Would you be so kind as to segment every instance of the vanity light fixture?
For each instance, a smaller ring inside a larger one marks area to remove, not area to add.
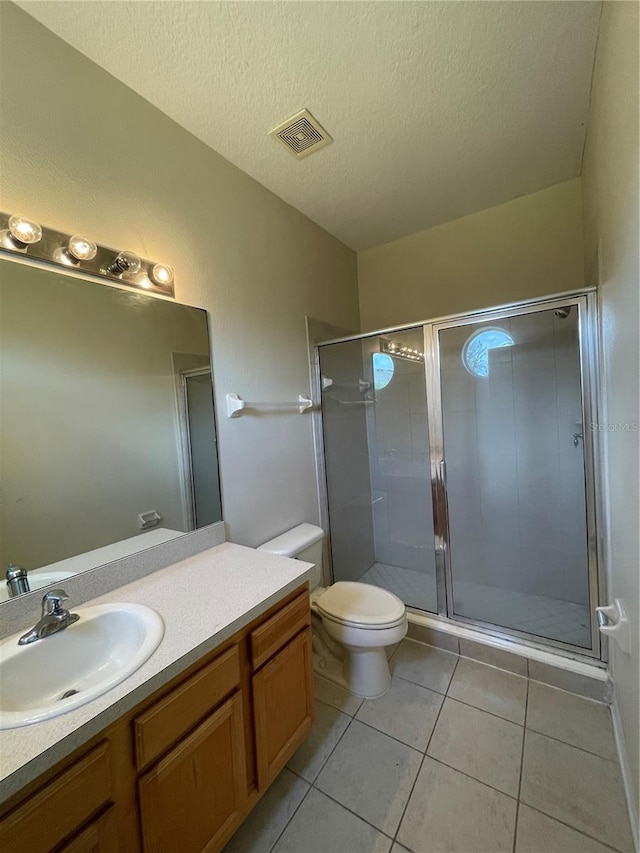
[[[174,271],[171,266],[141,257],[131,251],[114,249],[98,244],[82,234],[69,234],[46,227],[22,215],[0,212],[0,254],[14,255],[18,253],[30,259],[56,266],[72,267],[77,271],[91,276],[116,282],[121,286],[170,297],[174,297]]]
[[[0,247],[19,252],[26,253],[29,246],[39,242],[42,238],[42,228],[38,223],[23,216],[18,214],[8,216],[7,227],[0,232]]]
[[[97,254],[97,247],[96,243],[81,235],[74,235],[69,240],[68,247],[68,251],[71,256],[78,261],[86,261],[94,259]]]
[[[127,273],[134,274],[140,271],[142,263],[139,257],[131,251],[126,250],[120,252],[109,266],[107,267],[107,271],[113,275],[119,276],[123,273]]]
[[[42,238],[42,227],[36,222],[21,215],[15,214],[9,218],[8,225],[10,234],[15,241],[23,245],[30,245],[39,242]]]
[[[393,356],[413,361],[420,362],[424,360],[424,353],[417,349],[411,348],[405,345],[401,345],[393,341],[381,337],[380,342],[380,351]]]
[[[174,273],[173,268],[167,265],[161,263],[157,263],[151,267],[149,273],[149,278],[158,285],[165,287],[173,283]]]
[[[54,250],[53,259],[57,262],[69,266],[78,267],[81,261],[89,261],[96,257],[97,253],[97,245],[92,241],[81,235],[73,235],[69,240],[67,245]]]

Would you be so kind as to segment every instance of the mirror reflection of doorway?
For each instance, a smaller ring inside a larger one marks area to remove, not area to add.
[[[217,438],[215,425],[213,392],[210,367],[180,372],[183,403],[183,440],[185,463],[186,495],[190,529],[200,528],[221,520],[221,502],[217,461]]]

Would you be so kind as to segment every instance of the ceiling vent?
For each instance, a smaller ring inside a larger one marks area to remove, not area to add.
[[[333,141],[331,137],[307,110],[301,110],[270,131],[269,134],[279,142],[297,159],[302,159]]]

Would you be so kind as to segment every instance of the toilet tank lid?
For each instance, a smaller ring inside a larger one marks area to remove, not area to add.
[[[302,523],[294,528],[266,542],[257,548],[271,553],[289,557],[293,556],[315,544],[323,538],[324,534],[323,530],[318,526],[306,523]]]

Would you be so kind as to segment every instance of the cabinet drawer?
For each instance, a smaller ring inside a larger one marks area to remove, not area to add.
[[[57,850],[57,853],[117,853],[120,849],[117,837],[116,822],[114,807],[110,806],[107,810],[98,817],[94,819],[79,833],[69,842]]]
[[[140,770],[159,757],[173,744],[186,734],[220,702],[240,684],[240,664],[238,646],[234,645],[134,720],[136,766]]]
[[[105,740],[85,756],[48,783],[45,787],[8,815],[0,823],[0,850],[4,853],[46,853],[75,832],[93,815],[112,799],[112,790],[108,750],[108,744]]]
[[[310,624],[310,606],[308,592],[305,590],[288,604],[258,627],[251,632],[251,652],[253,669],[257,669],[261,666],[301,630]]]

